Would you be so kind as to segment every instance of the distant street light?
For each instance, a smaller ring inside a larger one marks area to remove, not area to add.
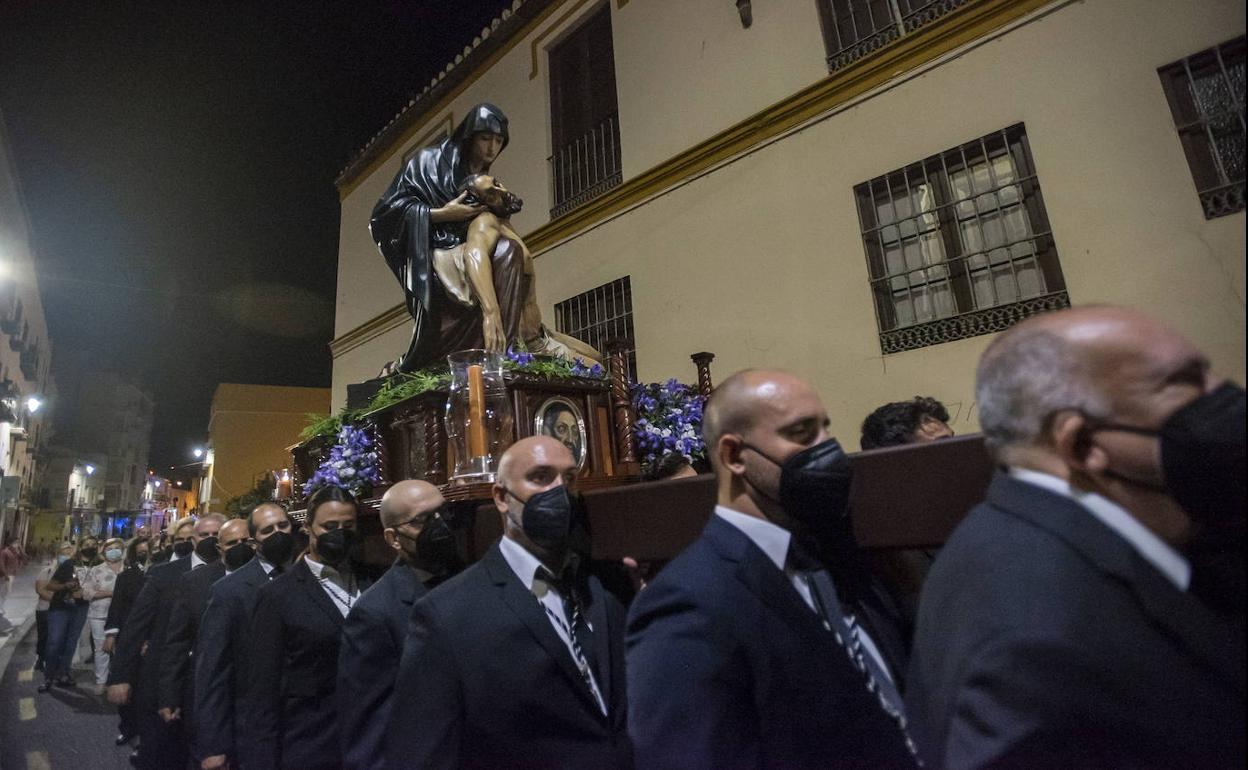
[[[96,469],[93,465],[87,464],[84,468],[87,475],[93,475]]]
[[[42,407],[43,403],[41,399],[32,395],[27,398],[25,402],[26,408],[30,414],[34,414]]]
[[[204,454],[204,450],[199,447],[195,447],[192,451],[193,456],[197,459],[202,458]]]

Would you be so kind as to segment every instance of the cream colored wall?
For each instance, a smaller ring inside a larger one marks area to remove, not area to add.
[[[299,433],[307,423],[306,414],[328,412],[330,404],[329,389],[222,384],[214,395],[209,431],[213,454],[211,510],[220,512],[225,502],[250,490],[257,474],[290,466],[290,456],[286,449],[299,440]]]
[[[988,336],[887,356],[880,353],[852,189],[855,184],[1020,121],[1025,123],[1069,293],[1075,303],[1112,302],[1147,308],[1200,342],[1223,372],[1244,380],[1244,214],[1205,221],[1155,68],[1244,33],[1244,9],[1235,2],[1092,0],[1056,4],[1017,28],[979,44],[807,127],[583,233],[538,257],[539,299],[549,319],[555,302],[625,275],[631,275],[640,378],[693,380],[689,352],[713,350],[717,379],[746,366],[782,366],[815,379],[830,409],[836,433],[853,447],[861,418],[881,402],[929,394],[949,404],[957,431],[974,431],[973,368]],[[739,40],[762,28],[779,40],[730,64],[733,35],[718,22],[655,0],[633,0],[614,16],[626,169],[637,170],[650,152],[655,163],[728,126],[689,127],[706,116],[729,122],[788,95],[763,92],[799,76],[765,69],[809,47],[800,32],[813,36],[811,83],[824,72],[813,3],[797,4],[785,23],[775,5],[756,9],[754,25]],[[545,80],[528,81],[528,45],[520,45],[461,98],[465,107],[510,82],[531,98],[493,97],[512,119],[513,142],[495,169],[528,200],[521,233],[545,220],[532,186],[547,187],[544,154],[534,163],[535,139],[547,131]],[[344,200],[338,335],[398,303],[398,290],[364,230],[353,235],[397,167],[397,159]],[[334,370],[334,404],[344,403],[346,383],[366,379],[407,345],[406,323],[337,358]],[[667,66],[628,21],[630,11],[659,37],[677,36],[677,19],[704,34],[708,44],[678,48]],[[697,99],[681,99],[716,71],[743,87],[723,98],[738,104],[699,112]],[[649,56],[646,81],[634,82],[620,58]],[[717,62],[700,75],[695,53]],[[649,117],[631,123],[630,109]]]
[[[757,3],[750,29],[743,28],[733,3],[721,0],[631,0],[613,16],[613,36],[621,126],[621,148],[625,180],[635,176],[828,75],[815,0]]]

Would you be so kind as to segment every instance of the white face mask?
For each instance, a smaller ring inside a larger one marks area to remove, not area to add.
[[[110,562],[115,562],[119,561],[123,558],[124,552],[119,549],[110,549],[105,551],[105,559]]]

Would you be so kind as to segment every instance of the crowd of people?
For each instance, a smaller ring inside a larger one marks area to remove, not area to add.
[[[1086,307],[1030,318],[994,339],[980,359],[976,388],[980,426],[998,470],[982,503],[970,511],[931,563],[913,626],[854,540],[847,513],[851,467],[819,395],[807,381],[780,371],[746,370],[721,382],[705,406],[703,431],[718,499],[702,535],[623,602],[590,567],[576,488],[577,463],[564,444],[544,436],[519,440],[501,457],[492,496],[504,533],[475,564],[463,566],[451,511],[437,487],[414,479],[393,484],[380,501],[382,536],[395,561],[374,583],[361,565],[360,505],[347,491],[327,486],[310,498],[301,527],[277,503],[262,503],[241,520],[210,514],[177,526],[165,557],[144,538],[65,547],[39,583],[48,604],[38,630],[45,687],[73,684],[66,671],[84,623],[91,623],[97,677],[122,712],[119,744],[138,736],[137,765],[146,768],[418,768],[1241,767],[1245,765],[1244,510],[1244,390],[1213,376],[1209,361],[1187,339],[1144,315],[1116,307]],[[876,448],[951,437],[948,412],[931,398],[882,406],[863,422],[862,447]],[[696,472],[673,460],[662,475]]]

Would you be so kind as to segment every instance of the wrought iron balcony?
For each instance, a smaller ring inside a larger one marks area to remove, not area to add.
[[[612,114],[584,135],[556,149],[550,159],[553,187],[551,218],[557,218],[619,184],[622,179],[618,114]]]

